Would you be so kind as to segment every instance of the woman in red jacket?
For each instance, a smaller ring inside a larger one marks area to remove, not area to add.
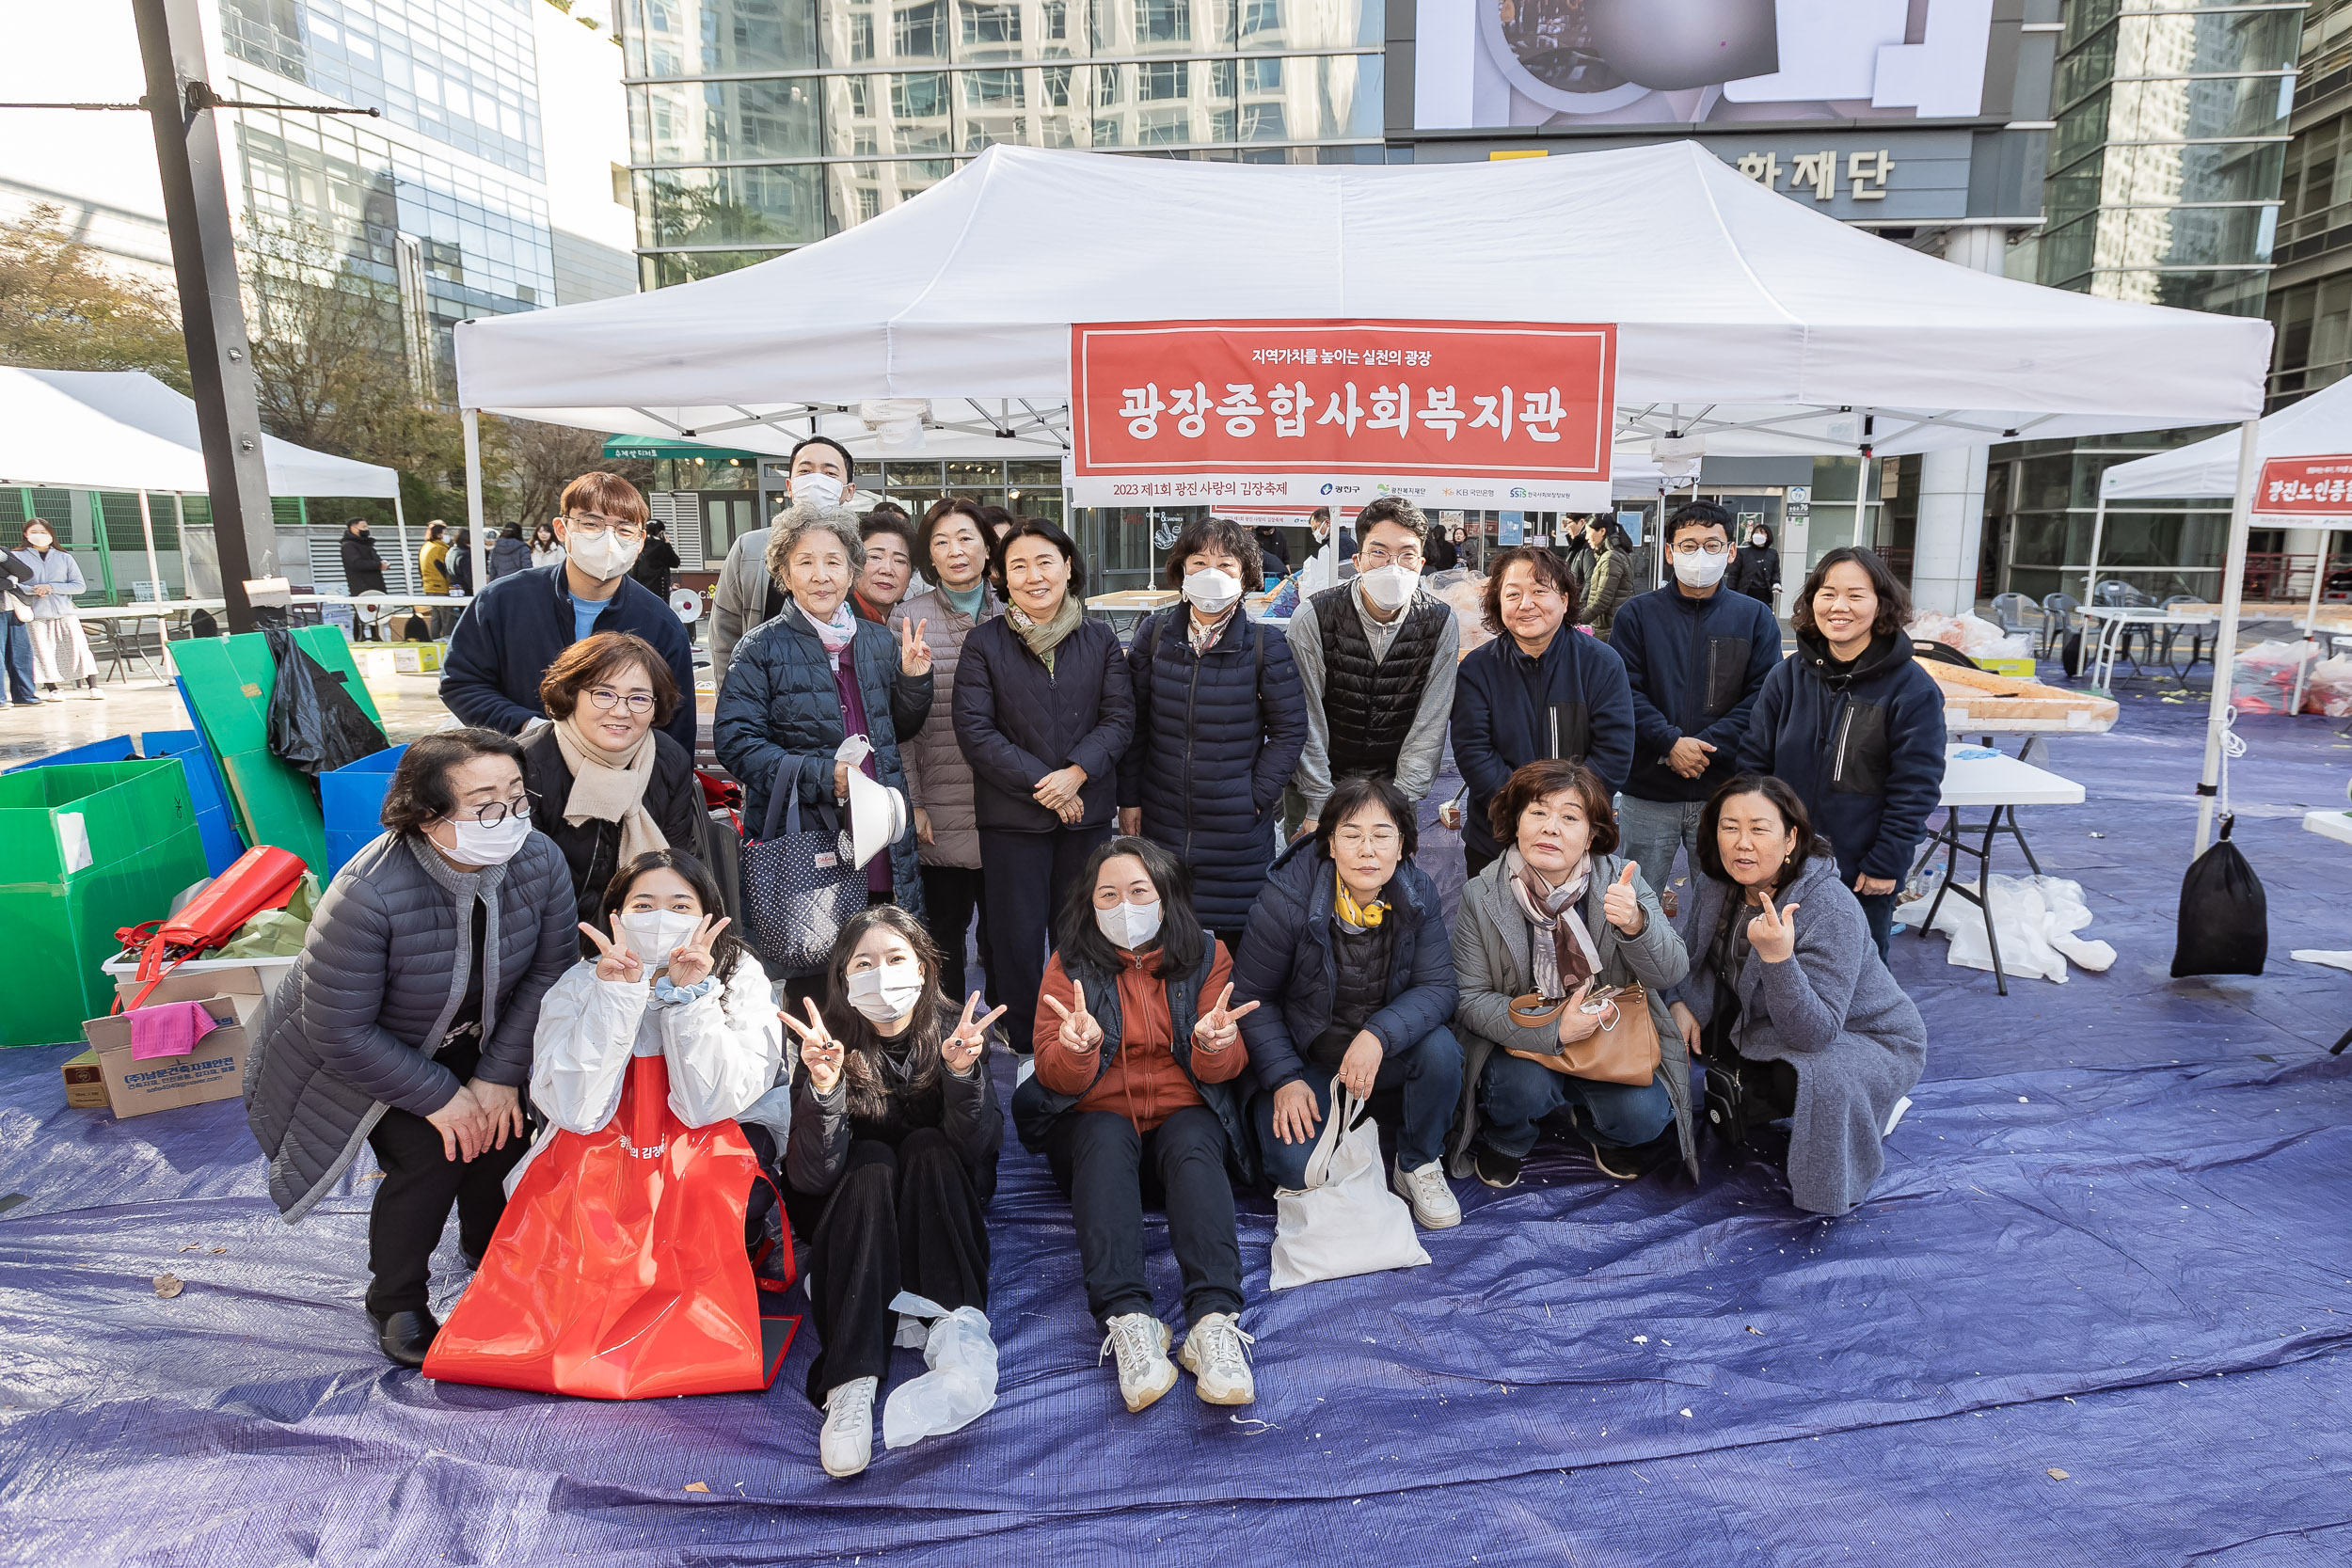
[[[1120,836],[1094,849],[1073,887],[1041,994],[1034,1030],[1035,1071],[1014,1093],[1014,1122],[1025,1148],[1046,1155],[1057,1183],[1071,1199],[1090,1311],[1104,1331],[1104,1354],[1117,1353],[1120,1391],[1131,1413],[1144,1409],[1175,1385],[1168,1327],[1155,1315],[1143,1258],[1143,1206],[1148,1197],[1162,1203],[1184,1283],[1188,1332],[1180,1356],[1207,1403],[1248,1404],[1255,1395],[1238,1321],[1242,1301],[1232,1178],[1255,1179],[1234,1082],[1248,1061],[1237,1021],[1257,1006],[1232,1006],[1231,955],[1196,919],[1185,869],[1152,840]]]

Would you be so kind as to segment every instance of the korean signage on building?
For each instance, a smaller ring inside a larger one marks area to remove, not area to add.
[[[2268,459],[2264,463],[2252,510],[2259,515],[2277,517],[2352,518],[2352,454]]]
[[[1391,493],[1435,508],[1587,510],[1608,504],[1615,341],[1612,325],[1325,320],[1078,324],[1072,333],[1073,499],[1079,505],[1327,504],[1348,508]]]

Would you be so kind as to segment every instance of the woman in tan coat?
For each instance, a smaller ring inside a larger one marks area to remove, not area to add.
[[[984,976],[990,966],[989,927],[981,908],[982,879],[972,773],[949,723],[932,723],[900,743],[915,825],[929,934],[944,958],[940,981],[943,995],[968,996],[964,962],[967,932],[979,914],[978,954]],[[950,496],[930,507],[917,531],[916,555],[921,575],[930,586],[901,600],[891,622],[923,624],[931,653],[935,700],[942,710],[952,692],[963,641],[976,625],[1002,612],[1002,605],[986,580],[990,537],[977,501]]]

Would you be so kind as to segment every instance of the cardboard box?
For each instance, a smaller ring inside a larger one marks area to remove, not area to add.
[[[105,1108],[109,1103],[96,1051],[86,1051],[63,1063],[62,1071],[68,1106],[75,1108]]]
[[[135,1060],[132,1053],[131,1021],[126,1014],[87,1021],[84,1030],[96,1054],[109,1104],[118,1119],[240,1096],[249,1037],[232,997],[205,998],[202,1003],[219,1026],[204,1037],[188,1055]]]
[[[238,1024],[250,1023],[267,999],[269,990],[256,960],[203,960],[198,958],[167,975],[141,1006],[219,998],[231,1005]],[[119,999],[127,1007],[144,982],[116,974]],[[272,980],[293,965],[293,958],[265,960],[275,972]],[[97,1042],[85,1026],[86,1037]]]

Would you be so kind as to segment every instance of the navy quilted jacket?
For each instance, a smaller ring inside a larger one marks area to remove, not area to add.
[[[819,640],[797,604],[789,603],[782,613],[754,628],[736,647],[715,705],[712,738],[716,756],[744,787],[742,820],[747,833],[764,837],[771,788],[780,775],[798,790],[807,829],[807,806],[834,806],[834,757],[846,734],[834,672]],[[850,647],[879,783],[903,792],[908,788],[898,741],[922,728],[932,704],[933,677],[902,675],[898,636],[889,628],[860,619]],[[889,848],[895,902],[919,916],[922,911],[914,832],[911,826]]]
[[[463,1086],[451,1070],[431,1059],[466,992],[471,958],[470,923],[476,897],[492,900],[496,917],[485,928],[482,1052],[477,1077],[519,1087],[528,1082],[541,998],[578,957],[577,907],[565,859],[553,842],[534,831],[511,861],[469,874],[456,872],[419,837],[387,832],[361,849],[333,879],[313,918],[301,953],[263,1010],[245,1073],[247,1119],[266,1158],[269,1194],[292,1224],[340,1177],[387,1104],[422,1117],[439,1109]]]
[[[1195,656],[1188,634],[1189,609],[1182,604],[1151,616],[1136,631],[1128,657],[1136,710],[1136,733],[1119,766],[1119,804],[1141,808],[1141,833],[1164,846],[1193,869],[1196,914],[1212,930],[1240,929],[1265,879],[1280,796],[1306,743],[1308,725],[1301,683],[1281,630],[1235,614],[1206,656]]]
[[[978,829],[1045,832],[1064,827],[1057,815],[1035,801],[1032,791],[1046,775],[1074,763],[1088,774],[1080,794],[1083,815],[1076,827],[1095,827],[1111,820],[1117,793],[1116,769],[1134,734],[1134,710],[1127,662],[1115,633],[1102,621],[1085,620],[1058,645],[1051,673],[1005,616],[977,626],[964,640],[952,699],[956,737],[974,772],[976,822]]]

